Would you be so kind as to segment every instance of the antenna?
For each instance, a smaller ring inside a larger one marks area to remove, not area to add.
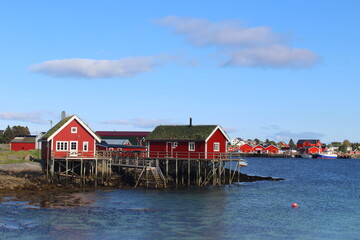
[[[52,125],[53,121],[52,120],[48,120],[50,123],[51,127],[49,128],[52,128]]]

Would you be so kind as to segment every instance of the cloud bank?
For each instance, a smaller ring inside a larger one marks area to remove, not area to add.
[[[156,24],[170,28],[177,34],[184,36],[188,42],[197,47],[205,47],[207,46],[216,47],[221,55],[227,59],[220,65],[227,66],[250,67],[292,68],[299,68],[310,67],[314,65],[319,61],[319,57],[314,53],[307,49],[294,48],[290,46],[284,41],[284,37],[279,34],[274,33],[270,28],[265,26],[255,27],[244,27],[233,21],[213,23],[205,19],[186,18],[182,18],[175,16],[169,16],[155,21]]]
[[[33,112],[0,112],[0,119],[3,120],[12,120],[17,121],[28,122],[38,124],[42,124],[46,123],[46,121],[42,119],[43,115],[43,113],[37,112],[31,113]]]
[[[47,61],[29,66],[29,70],[36,73],[40,73],[51,76],[56,77],[94,78],[113,78],[111,77],[129,78],[141,73],[152,71],[157,66],[161,65],[165,57],[135,57],[131,58],[125,58],[117,60],[106,60],[84,59],[67,59]]]

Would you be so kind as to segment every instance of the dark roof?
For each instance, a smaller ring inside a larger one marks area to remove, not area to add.
[[[67,117],[58,122],[57,124],[48,131],[46,133],[42,138],[44,140],[48,139],[49,137],[59,129],[69,120],[74,116],[70,116],[68,117]]]
[[[102,139],[126,139],[130,141],[132,145],[139,145],[143,144],[140,142],[152,132],[149,131],[97,131],[96,134]]]
[[[316,143],[321,140],[318,139],[301,139],[303,140],[299,140],[298,139],[297,144],[302,144],[307,141],[310,143],[314,144],[318,144]]]
[[[148,135],[146,139],[147,140],[188,140],[201,141],[205,141],[215,129],[218,125],[191,125],[193,126],[187,125],[162,125],[156,127],[153,132]]]
[[[124,136],[131,137],[145,137],[147,136],[152,132],[148,131],[96,131],[95,133],[102,138],[110,136],[113,137],[126,137]]]
[[[36,137],[37,136],[32,135],[28,135],[26,136],[18,136],[14,138],[11,142],[12,143],[35,143]]]

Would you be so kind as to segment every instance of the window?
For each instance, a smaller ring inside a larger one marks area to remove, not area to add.
[[[84,152],[88,152],[88,142],[83,142],[83,150]]]
[[[68,142],[64,141],[57,141],[56,144],[56,150],[59,151],[67,151],[68,149]]]
[[[178,146],[178,142],[173,142],[173,148],[176,148]]]
[[[77,127],[71,127],[71,133],[77,133]]]
[[[189,142],[188,147],[189,145],[189,151],[195,151],[195,142]]]
[[[70,150],[73,151],[77,151],[77,142],[75,141],[71,141],[70,144]]]
[[[219,142],[215,142],[214,145],[214,151],[220,151],[220,143]]]

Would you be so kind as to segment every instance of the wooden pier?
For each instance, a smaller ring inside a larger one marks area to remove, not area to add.
[[[197,159],[192,152],[192,157],[187,157],[183,155],[177,156],[169,156],[165,153],[157,153],[155,158],[149,158],[145,152],[125,152],[103,151],[98,151],[93,154],[93,157],[89,157],[89,151],[84,154],[80,153],[74,154],[69,154],[65,157],[58,158],[53,156],[48,162],[48,177],[51,182],[59,182],[67,184],[68,182],[78,183],[82,186],[86,184],[92,184],[96,187],[99,183],[105,184],[115,179],[115,175],[120,176],[122,181],[134,187],[157,188],[165,188],[173,186],[220,186],[226,184],[232,184],[240,181],[240,155],[235,153],[219,153],[213,156],[201,153]]]

